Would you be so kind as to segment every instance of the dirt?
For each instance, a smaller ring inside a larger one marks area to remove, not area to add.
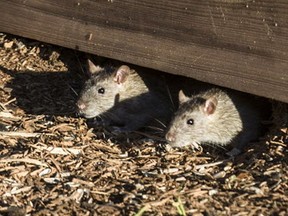
[[[99,128],[90,128],[86,120],[75,115],[75,101],[85,79],[83,65],[85,54],[76,51],[2,33],[0,37],[0,215],[162,215],[288,215],[288,207],[288,109],[287,104],[273,101],[273,115],[269,132],[256,143],[252,143],[245,152],[232,160],[228,160],[224,150],[206,146],[204,152],[194,152],[189,148],[167,150],[163,141],[163,132],[153,131],[141,131],[116,137],[107,130]]]

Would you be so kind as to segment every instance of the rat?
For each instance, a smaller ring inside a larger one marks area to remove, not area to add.
[[[90,77],[86,82],[80,94],[77,105],[80,115],[81,115],[88,119],[97,118],[96,124],[103,126],[111,126],[114,132],[120,133],[133,131],[148,125],[152,121],[161,121],[168,122],[173,114],[173,109],[169,109],[171,101],[166,90],[166,86],[165,79],[155,72],[151,73],[142,68],[136,71],[127,65],[113,66],[100,67],[96,65],[90,60],[88,60],[88,70]]]
[[[173,147],[181,147],[189,145],[192,145],[192,148],[198,148],[203,144],[213,144],[216,146],[224,147],[230,144],[234,147],[227,155],[234,156],[241,153],[246,144],[260,137],[262,116],[261,115],[261,108],[253,96],[250,95],[230,90],[230,91],[218,88],[212,88],[210,89],[190,97],[186,96],[183,91],[179,91],[179,107],[172,120],[165,136],[169,144]]]

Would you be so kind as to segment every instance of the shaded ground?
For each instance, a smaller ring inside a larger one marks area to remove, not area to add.
[[[288,109],[286,104],[273,102],[274,110],[273,115],[275,124],[267,135],[260,142],[252,144],[245,153],[239,156],[233,161],[222,161],[227,159],[222,150],[208,148],[202,153],[193,153],[189,148],[166,150],[159,134],[136,133],[116,138],[107,131],[88,128],[85,119],[74,116],[74,104],[85,77],[81,65],[85,56],[81,53],[10,35],[0,34],[0,215],[136,215],[193,215],[288,215],[288,131],[287,127]]]

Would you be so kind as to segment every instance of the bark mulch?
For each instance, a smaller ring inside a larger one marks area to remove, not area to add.
[[[251,144],[244,153],[232,160],[227,160],[223,150],[207,147],[203,152],[195,153],[189,148],[168,150],[161,139],[161,134],[143,131],[117,137],[103,129],[94,129],[87,126],[86,120],[75,115],[75,101],[85,78],[82,67],[84,58],[83,53],[39,42],[1,33],[0,38],[0,215],[154,215],[288,215],[288,129],[287,125],[288,111],[287,104],[273,101],[273,124],[268,132],[259,142]]]

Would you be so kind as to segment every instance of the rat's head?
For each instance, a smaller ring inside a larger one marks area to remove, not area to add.
[[[211,123],[213,124],[214,113],[216,109],[217,105],[217,100],[213,97],[207,99],[197,96],[190,98],[184,95],[184,94],[181,90],[179,93],[179,108],[175,114],[170,124],[168,132],[166,134],[166,138],[170,145],[176,147],[180,147],[188,145],[197,148],[199,144],[209,141],[206,137],[208,137],[209,129]]]
[[[93,64],[89,59],[88,62],[88,70],[90,77],[86,82],[80,94],[77,104],[78,109],[80,114],[87,118],[93,118],[106,112],[116,105],[119,102],[121,93],[125,90],[125,85],[127,81],[128,76],[132,72],[128,66],[123,65],[118,68],[102,68]]]

